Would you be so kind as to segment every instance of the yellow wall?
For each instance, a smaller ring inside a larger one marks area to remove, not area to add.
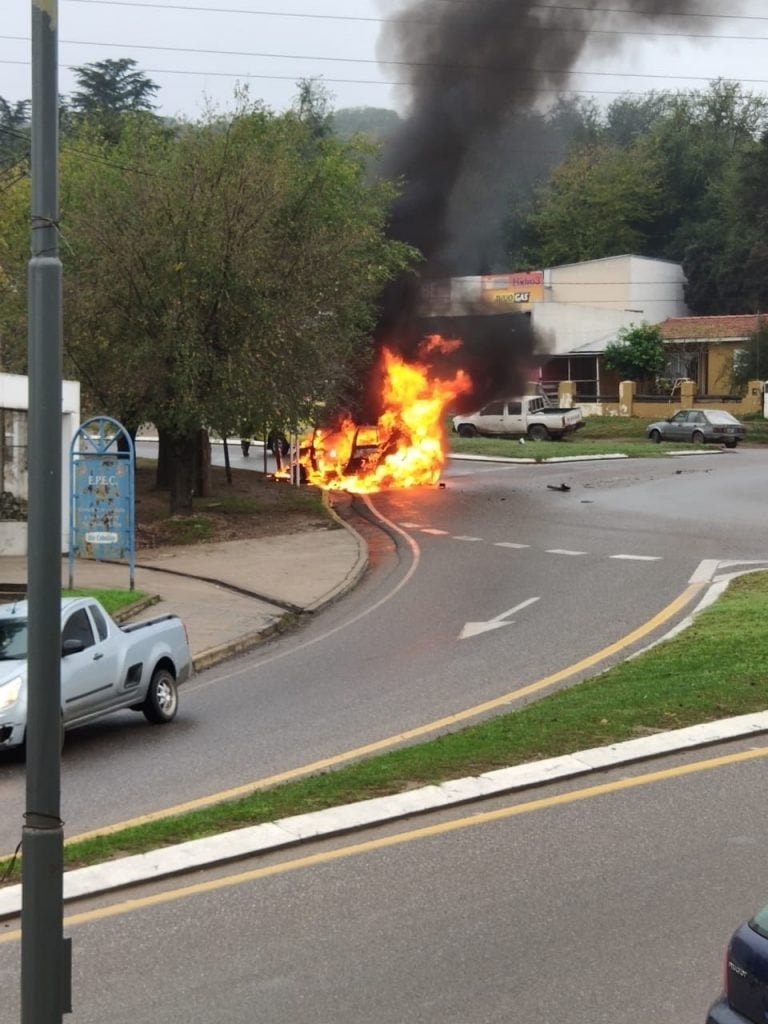
[[[724,394],[730,390],[730,382],[729,378],[733,358],[734,344],[710,345],[707,372],[707,391],[712,394]]]
[[[681,386],[681,394],[672,401],[644,402],[635,401],[636,384],[632,381],[622,381],[619,390],[619,401],[615,403],[601,403],[603,415],[617,414],[623,416],[635,416],[651,419],[667,418],[682,408],[707,408],[720,407],[736,416],[763,411],[763,385],[761,381],[750,381],[745,394],[740,400],[718,403],[711,400],[697,402],[695,384],[691,381],[684,381]],[[568,382],[561,382],[561,392],[564,396],[570,393],[572,385]]]

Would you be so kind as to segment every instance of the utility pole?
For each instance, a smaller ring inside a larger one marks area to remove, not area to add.
[[[60,619],[62,523],[62,272],[58,251],[58,0],[32,0],[32,150],[31,258],[28,266],[29,464],[28,571],[28,712],[26,772],[26,810],[22,838],[21,1024],[59,1024],[70,1007],[71,972],[69,943],[63,939],[63,824],[60,817],[60,664],[61,654]]]

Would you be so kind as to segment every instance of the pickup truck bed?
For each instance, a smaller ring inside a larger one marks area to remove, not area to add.
[[[453,416],[453,428],[460,436],[515,437],[525,436],[534,441],[559,439],[581,428],[584,422],[580,407],[561,408],[548,405],[545,399],[539,396],[524,396],[492,401],[477,412]]]

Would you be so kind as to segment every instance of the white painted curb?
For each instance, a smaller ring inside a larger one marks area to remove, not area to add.
[[[328,837],[438,809],[512,792],[666,754],[748,736],[768,731],[768,712],[759,712],[639,738],[531,763],[496,770],[477,777],[468,777],[401,793],[296,816],[64,873],[64,901],[80,898],[244,858],[262,852],[293,846],[309,839]],[[21,884],[0,889],[0,919],[17,916],[21,909]]]

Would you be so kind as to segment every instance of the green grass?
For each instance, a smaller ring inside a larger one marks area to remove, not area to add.
[[[768,573],[761,572],[737,578],[717,603],[699,614],[691,628],[655,647],[596,676],[523,707],[421,744],[396,750],[345,767],[256,792],[248,797],[96,838],[66,844],[65,861],[68,867],[80,866],[284,817],[487,771],[712,720],[766,709],[765,666],[768,644],[764,623],[768,617]],[[19,877],[15,867],[9,879]]]
[[[604,439],[613,440],[637,440],[644,441],[646,428],[650,423],[655,421],[659,417],[647,418],[640,417],[602,416],[590,416],[585,418],[585,423],[577,436],[583,440],[600,440]]]
[[[522,445],[518,439],[487,438],[462,438],[452,433],[449,440],[450,451],[455,454],[480,455],[495,457],[531,459],[538,461],[557,458],[594,457],[618,454],[633,458],[653,458],[666,457],[670,451],[684,451],[695,446],[680,444],[656,444],[645,439],[637,440],[626,438],[613,441],[603,440],[590,440],[581,432],[569,440],[532,442],[527,440]],[[709,446],[713,451],[717,446]]]
[[[131,606],[147,599],[147,595],[143,592],[135,590],[124,590],[75,589],[62,591],[62,597],[95,597],[112,617],[116,614]]]

